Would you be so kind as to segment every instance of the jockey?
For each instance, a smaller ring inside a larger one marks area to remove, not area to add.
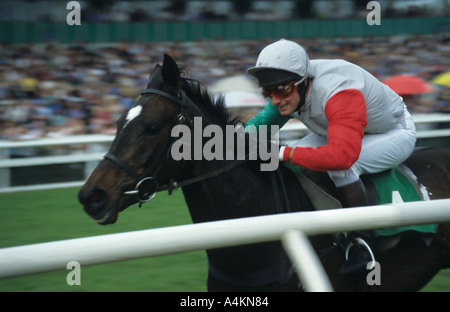
[[[367,206],[368,202],[366,190],[359,175],[379,172],[395,167],[407,159],[414,149],[416,140],[415,125],[401,97],[361,67],[343,60],[310,60],[303,47],[292,41],[282,39],[265,47],[260,53],[255,66],[247,71],[257,79],[265,97],[269,98],[269,102],[264,109],[246,123],[246,127],[277,124],[281,127],[291,118],[298,118],[312,132],[291,146],[280,146],[279,160],[308,169],[327,172],[337,188],[343,207]],[[340,268],[343,274],[356,272],[366,268],[369,250],[362,248],[351,248],[356,250],[350,253],[350,259]]]

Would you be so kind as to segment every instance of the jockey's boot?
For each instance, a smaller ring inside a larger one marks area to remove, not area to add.
[[[372,231],[356,231],[358,232],[353,232],[349,235],[350,241],[348,244],[346,251],[346,261],[339,269],[339,273],[343,275],[350,274],[360,273],[366,270],[367,263],[374,260],[372,251],[366,241],[372,237]],[[356,207],[369,205],[366,189],[362,181],[360,179],[353,183],[337,188],[339,194],[339,198],[344,209],[345,208]]]
[[[357,207],[361,206],[365,206],[369,205],[368,195],[365,187],[361,179],[360,179],[355,182],[341,187],[337,187],[338,195],[343,208]]]

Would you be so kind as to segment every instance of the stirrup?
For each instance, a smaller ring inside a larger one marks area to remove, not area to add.
[[[367,269],[370,269],[371,270],[375,268],[375,257],[368,243],[363,239],[359,237],[355,237],[357,238],[354,238],[356,242],[366,248],[369,253],[372,260],[371,262],[371,266]],[[347,262],[348,260],[349,252],[351,248],[354,244],[351,242],[350,242],[347,247],[345,253],[345,258]]]

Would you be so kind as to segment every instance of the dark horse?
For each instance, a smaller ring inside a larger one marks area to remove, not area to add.
[[[117,135],[104,159],[99,164],[80,191],[79,198],[86,212],[100,224],[108,224],[116,222],[119,212],[139,201],[149,200],[153,192],[181,187],[194,223],[218,220],[274,214],[289,211],[304,211],[313,210],[312,204],[290,169],[281,164],[276,171],[264,171],[260,169],[262,159],[245,161],[212,159],[174,160],[170,152],[175,140],[170,131],[177,125],[191,127],[194,117],[202,117],[202,127],[217,125],[224,129],[228,125],[237,125],[238,121],[231,118],[221,100],[213,100],[206,90],[198,81],[183,77],[184,69],[166,54],[162,65],[157,65],[150,76],[148,85],[132,108],[117,121]],[[280,242],[268,242],[242,246],[207,250],[208,264],[208,291],[301,291],[302,287],[285,254]],[[415,291],[420,289],[440,270],[450,266],[449,242],[450,228],[447,224],[440,224],[437,233],[429,245],[413,235],[407,236],[394,248],[376,257],[382,269],[382,285],[370,287],[374,291]],[[433,199],[450,198],[450,154],[448,150],[425,149],[415,153],[407,162],[408,167],[415,173],[420,183],[428,187]],[[359,291],[362,280],[360,276],[340,276],[336,270],[344,262],[344,251],[333,244],[334,238],[331,234],[310,237],[315,249],[323,256],[322,261],[335,291]]]

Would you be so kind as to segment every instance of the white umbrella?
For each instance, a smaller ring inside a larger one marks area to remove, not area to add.
[[[223,96],[225,101],[225,105],[229,108],[248,108],[252,107],[262,108],[266,105],[268,101],[259,93],[255,92],[243,91],[231,91],[227,92],[217,93],[216,96]]]
[[[238,75],[235,76],[223,78],[210,85],[208,88],[210,92],[215,93],[233,91],[243,91],[258,92],[259,88],[256,82],[256,80],[245,75]]]

